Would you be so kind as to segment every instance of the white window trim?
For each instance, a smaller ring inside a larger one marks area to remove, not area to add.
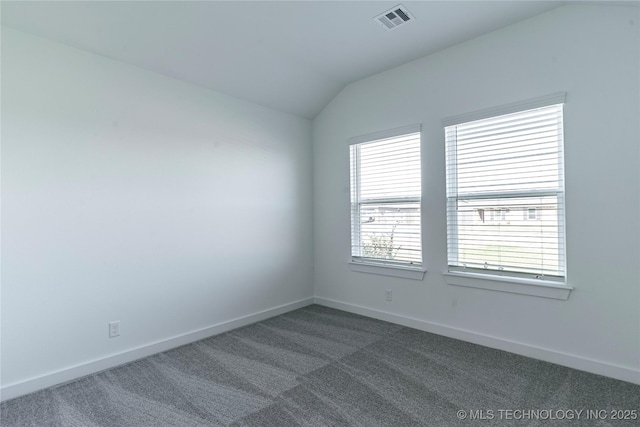
[[[412,267],[388,264],[379,264],[372,262],[357,262],[352,260],[348,262],[350,271],[372,274],[402,278],[416,280],[423,280],[426,270],[421,267]]]
[[[504,115],[537,108],[544,107],[551,105],[566,103],[566,91],[556,93],[528,100],[480,110],[475,112],[458,115],[446,118],[441,121],[443,127],[445,127],[483,119],[491,118],[497,116]]]
[[[356,272],[395,277],[422,281],[427,270],[424,267],[424,258],[420,264],[413,266],[400,264],[388,263],[365,260],[359,258],[355,259],[350,257],[348,264],[351,271]],[[422,124],[414,124],[387,130],[375,132],[368,134],[350,138],[348,141],[348,146],[376,140],[396,137],[412,133],[421,133]],[[422,256],[424,257],[424,243],[422,243]],[[350,237],[349,252],[351,254],[351,239]],[[421,224],[421,232],[424,230]],[[420,199],[422,200],[422,194]]]
[[[549,280],[521,278],[517,277],[454,271],[444,271],[443,275],[447,284],[451,285],[489,290],[533,296],[562,300],[567,300],[571,292],[574,288],[566,283],[566,275],[563,283]],[[528,100],[485,109],[470,113],[445,118],[441,121],[443,128],[459,124],[527,110],[566,102],[566,91],[556,93]],[[565,226],[564,213],[560,219],[563,227]]]
[[[464,272],[447,272],[443,273],[446,283],[451,285],[489,290],[540,297],[562,300],[567,300],[573,288],[572,286],[559,282],[535,279],[530,279]]]
[[[357,144],[383,139],[398,137],[406,134],[417,133],[421,132],[421,124],[415,124],[401,127],[383,131],[380,131],[368,134],[350,138],[348,141],[348,146],[352,145]]]

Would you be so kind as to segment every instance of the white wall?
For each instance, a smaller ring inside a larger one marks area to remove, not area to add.
[[[282,306],[289,310],[295,302],[309,303],[312,296],[311,121],[254,105],[114,61],[8,29],[2,29],[2,381],[4,398],[145,354],[141,347]],[[107,339],[107,321],[121,320],[121,337]],[[135,350],[127,356],[97,364],[107,357]],[[213,328],[182,340],[221,330]]]
[[[640,101],[640,41],[638,8],[570,5],[539,16],[347,86],[314,121],[314,207],[315,291],[318,302],[620,378],[640,383],[640,293],[639,289]],[[576,288],[566,301],[446,285],[442,273],[446,268],[445,167],[444,136],[440,122],[443,118],[558,92],[566,90],[565,126],[568,268],[569,284]],[[423,282],[354,272],[348,270],[349,249],[348,138],[414,123],[423,123],[424,257],[428,271]],[[393,290],[393,302],[385,302],[385,289]]]

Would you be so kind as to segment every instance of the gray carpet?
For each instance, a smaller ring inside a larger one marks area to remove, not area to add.
[[[535,360],[320,306],[314,305],[62,385],[4,402],[0,406],[1,426],[77,426],[82,427],[157,426],[442,426],[475,425],[536,426],[542,425],[597,426],[640,425],[638,420],[611,420],[614,415],[633,417],[633,412],[611,412],[615,410],[640,411],[640,386],[574,370]],[[460,419],[457,411],[465,411],[466,419]]]

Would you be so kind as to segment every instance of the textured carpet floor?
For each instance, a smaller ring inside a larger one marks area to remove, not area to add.
[[[150,357],[69,383],[4,402],[0,406],[0,426],[67,426],[71,427],[166,426],[419,426],[494,425],[516,426],[561,425],[577,426],[640,425],[640,420],[614,420],[615,415],[640,418],[640,386],[614,380],[324,307],[315,305]],[[465,419],[461,419],[458,411],[464,411]]]

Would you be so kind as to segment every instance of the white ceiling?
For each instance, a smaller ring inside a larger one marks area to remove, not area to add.
[[[1,2],[3,25],[44,37],[282,111],[312,119],[348,83],[410,61],[562,5],[562,1],[401,1],[415,17],[415,21],[389,31],[374,21],[373,17],[401,2],[397,1],[205,1],[188,2],[168,1]]]

